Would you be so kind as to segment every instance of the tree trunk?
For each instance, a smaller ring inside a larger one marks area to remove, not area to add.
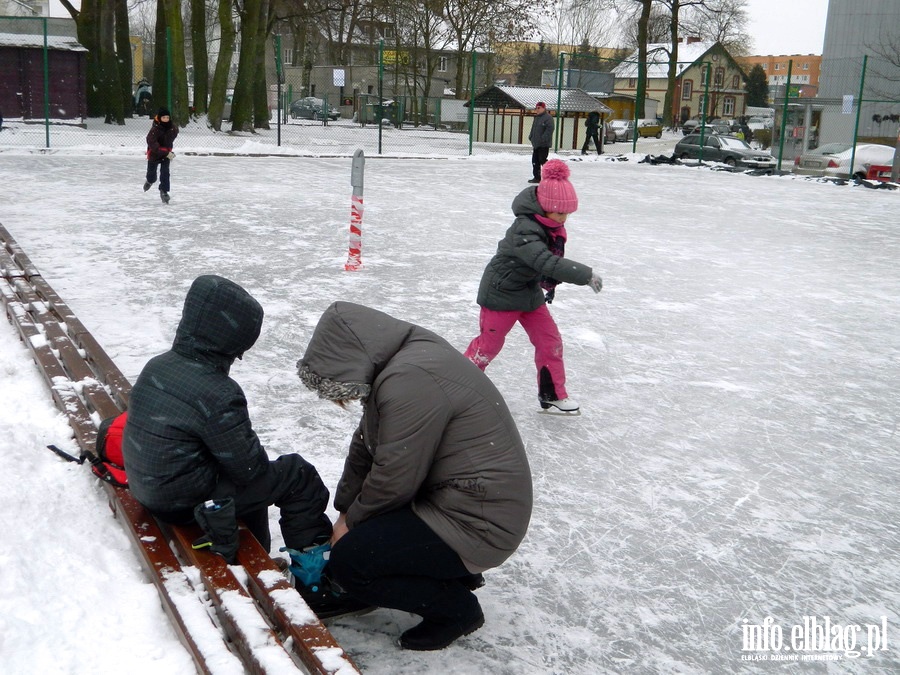
[[[253,99],[254,129],[270,129],[270,115],[268,95],[266,64],[267,36],[269,32],[269,0],[262,0],[260,10],[260,18],[256,38]]]
[[[227,92],[228,79],[234,50],[236,32],[232,17],[230,0],[219,0],[218,9],[218,17],[221,34],[219,52],[213,79],[208,112],[208,120],[211,127],[216,131],[220,131]]]
[[[75,16],[78,42],[87,49],[86,64],[86,80],[87,90],[86,97],[88,116],[93,117],[102,116],[104,112],[101,94],[102,88],[100,82],[101,73],[99,39],[99,13],[98,0],[82,0],[81,7]],[[74,8],[69,8],[71,14]]]
[[[638,71],[637,86],[635,102],[635,117],[638,119],[645,117],[645,99],[648,45],[648,30],[652,0],[640,0],[642,7],[640,16],[638,22]]]
[[[181,0],[165,0],[166,22],[171,43],[168,52],[171,58],[170,71],[168,75],[171,79],[171,93],[172,99],[169,107],[173,121],[182,126],[189,122],[189,102],[186,72],[186,65],[184,45],[184,26],[181,11],[182,7]]]
[[[169,106],[167,88],[167,25],[164,1],[160,0],[157,4],[155,31],[155,42],[153,68],[152,99],[151,117],[155,115],[158,108]]]
[[[673,126],[673,122],[677,73],[680,0],[671,0],[670,34],[671,46],[669,53],[669,58],[667,74],[667,87],[664,101],[663,122],[664,126]]]
[[[124,126],[124,109],[122,97],[122,88],[119,76],[119,66],[115,46],[115,0],[100,0],[99,63],[100,67],[99,88],[99,100],[107,124],[115,123]]]
[[[120,85],[122,96],[124,117],[132,118],[133,104],[133,90],[136,83],[134,79],[132,49],[129,37],[130,33],[128,17],[127,0],[115,0],[115,43]]]
[[[253,131],[253,104],[254,78],[256,74],[257,38],[259,31],[261,0],[246,0],[241,15],[239,64],[231,110],[232,131]]]
[[[195,115],[204,115],[208,109],[209,77],[208,56],[206,40],[206,10],[204,0],[190,0],[191,14],[191,38],[193,65],[193,106]]]

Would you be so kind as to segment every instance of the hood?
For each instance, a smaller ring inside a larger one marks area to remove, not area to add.
[[[195,279],[186,296],[181,320],[177,329],[173,350],[192,359],[205,359],[228,368],[235,358],[240,358],[256,341],[260,334],[264,314],[261,306],[247,291],[237,284],[220,276],[204,275]]]
[[[317,325],[304,355],[297,363],[298,374],[305,385],[318,393],[320,397],[330,400],[366,399],[377,376],[404,345],[415,328],[413,324],[396,319],[380,311],[348,302],[335,302],[324,312]]]
[[[518,194],[514,199],[512,203],[512,210],[515,216],[545,214],[537,199],[537,186],[530,186]]]

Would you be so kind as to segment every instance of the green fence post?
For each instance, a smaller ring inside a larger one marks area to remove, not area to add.
[[[705,135],[706,124],[708,116],[709,98],[709,85],[710,75],[712,70],[710,62],[704,62],[705,66],[704,88],[702,112],[701,117],[700,147],[699,156],[699,160],[702,164],[704,151]]]
[[[283,75],[281,55],[281,35],[275,35],[275,56],[277,87],[277,119],[276,123],[277,135],[277,146],[280,147],[281,143],[281,128],[282,106],[282,85],[284,77]]]
[[[468,121],[469,131],[469,144],[468,153],[471,157],[473,153],[474,118],[475,83],[475,74],[477,63],[477,52],[473,50],[471,58],[470,89]]]
[[[382,154],[382,134],[383,104],[383,89],[384,67],[384,41],[382,37],[379,42],[379,56],[378,79],[378,95],[379,99],[377,108],[378,112],[378,154]]]
[[[50,124],[49,117],[50,113],[49,98],[49,69],[48,46],[48,25],[47,18],[42,18],[43,30],[43,57],[44,101],[45,129],[45,145],[49,150],[50,144]]]
[[[554,152],[558,152],[560,142],[561,128],[560,112],[561,102],[561,96],[562,82],[564,70],[564,60],[566,53],[561,51],[559,55],[559,64],[557,76],[557,96],[555,126],[555,143]]]
[[[853,138],[853,145],[851,154],[848,178],[852,179],[856,150],[859,125],[864,92],[864,86],[868,55],[863,55],[863,62],[857,107],[857,113],[855,123]]]
[[[782,112],[781,129],[779,144],[777,170],[780,174],[782,165],[784,143],[786,131],[786,125],[788,110],[788,103],[793,60],[789,58],[788,67],[788,73],[784,93],[784,100]]]

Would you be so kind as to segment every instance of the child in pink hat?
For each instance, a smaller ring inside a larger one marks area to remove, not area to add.
[[[513,201],[512,210],[516,218],[498,244],[497,252],[486,267],[478,290],[477,301],[480,306],[480,334],[468,345],[465,355],[483,371],[502,349],[506,336],[517,322],[521,324],[535,348],[539,403],[547,411],[577,414],[580,406],[566,392],[562,338],[547,306],[553,300],[557,284],[563,282],[590,286],[596,293],[602,289],[602,280],[590,267],[563,257],[567,235],[565,225],[568,215],[575,212],[578,206],[577,194],[569,179],[570,170],[562,160],[550,160],[543,166],[541,182],[522,191]]]

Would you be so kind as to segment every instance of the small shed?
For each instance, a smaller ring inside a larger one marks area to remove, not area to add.
[[[548,110],[557,120],[557,131],[555,137],[555,146],[559,149],[579,149],[584,141],[584,120],[591,111],[600,112],[602,122],[614,111],[580,88],[566,88],[559,90],[555,88],[495,85],[476,95],[474,101],[473,137],[475,141],[514,144],[528,144],[528,137],[535,114],[534,109],[539,100],[545,102]]]
[[[44,35],[0,32],[0,109],[5,119],[40,120],[45,119],[44,94]],[[76,120],[80,122],[87,116],[86,87],[86,60],[87,50],[71,36],[47,35],[47,57],[49,76],[49,116],[51,120]]]

